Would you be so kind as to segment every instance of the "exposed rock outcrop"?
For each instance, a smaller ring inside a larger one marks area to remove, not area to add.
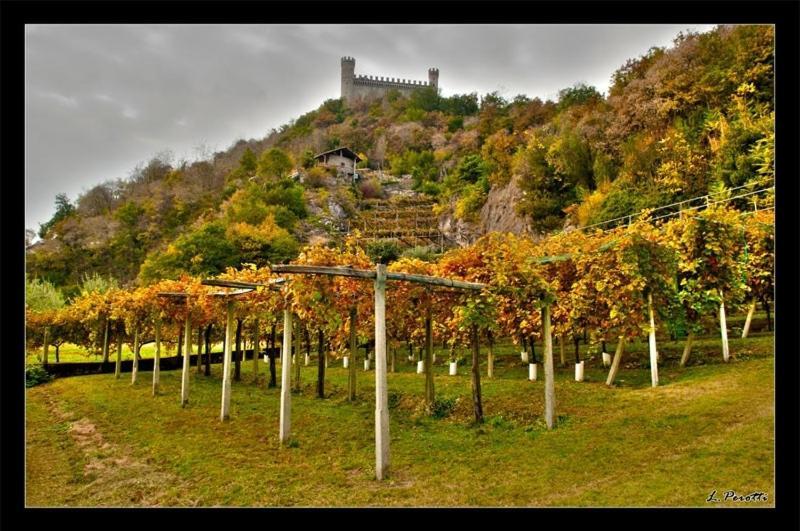
[[[509,232],[517,234],[529,234],[531,230],[529,223],[515,211],[515,207],[521,201],[523,194],[517,184],[517,179],[512,179],[510,183],[503,188],[493,187],[490,191],[486,202],[480,211],[481,229],[482,234],[495,231],[502,232]]]

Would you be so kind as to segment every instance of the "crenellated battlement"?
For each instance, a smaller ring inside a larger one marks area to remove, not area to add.
[[[392,90],[396,90],[407,97],[412,91],[427,87],[434,87],[438,89],[438,78],[439,72],[438,68],[428,68],[428,81],[414,80],[371,75],[355,74],[355,58],[345,55],[341,60],[342,67],[341,72],[341,97],[346,101],[352,101],[356,99],[370,99],[380,97]]]
[[[367,75],[356,75],[353,80],[354,84],[374,86],[399,87],[410,88],[416,88],[429,85],[428,82],[416,80],[389,78]]]

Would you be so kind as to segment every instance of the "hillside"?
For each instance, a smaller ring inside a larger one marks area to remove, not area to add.
[[[773,30],[770,26],[730,26],[702,35],[679,35],[670,49],[653,48],[644,56],[630,60],[615,72],[608,95],[581,84],[563,90],[555,102],[518,96],[509,101],[496,94],[441,96],[432,90],[420,90],[408,99],[392,93],[382,100],[348,105],[333,99],[259,140],[242,140],[205,161],[178,165],[160,155],[136,170],[130,179],[99,184],[74,201],[58,198],[56,216],[41,229],[42,241],[28,248],[28,274],[49,279],[69,295],[86,272],[113,276],[125,283],[142,283],[183,273],[214,274],[231,265],[284,261],[295,256],[304,243],[335,242],[351,229],[360,229],[365,243],[396,239],[401,247],[434,250],[469,242],[491,230],[538,233],[599,222],[717,190],[768,181],[774,177]],[[346,145],[362,155],[357,186],[315,165],[314,154]]]

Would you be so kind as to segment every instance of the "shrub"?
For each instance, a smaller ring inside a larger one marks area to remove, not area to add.
[[[379,181],[375,178],[364,180],[358,184],[358,188],[363,198],[368,199],[374,199],[383,197],[383,190],[381,185]]]
[[[414,246],[416,247],[409,248],[403,251],[401,255],[402,257],[413,258],[428,262],[434,262],[439,256],[434,246]]]
[[[310,188],[320,188],[324,187],[328,184],[331,171],[323,166],[314,166],[306,174],[303,181],[306,186]]]
[[[420,186],[418,190],[419,192],[433,197],[437,197],[441,194],[442,186],[438,183],[431,181],[424,181]]]
[[[450,398],[436,397],[431,405],[430,412],[431,416],[438,419],[444,418],[450,415],[454,410],[457,402],[457,398]]]
[[[38,365],[28,365],[25,372],[26,380],[26,387],[28,388],[51,381],[53,378],[45,369]]]
[[[372,260],[377,263],[387,264],[398,259],[400,255],[400,250],[396,240],[386,239],[384,240],[377,240],[367,243],[365,251]]]

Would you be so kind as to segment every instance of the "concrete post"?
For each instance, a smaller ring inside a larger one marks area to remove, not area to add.
[[[185,322],[184,339],[183,365],[182,372],[181,397],[181,406],[184,407],[188,404],[189,394],[189,379],[190,359],[192,346],[191,335],[191,320],[187,309],[187,314]]]
[[[544,353],[545,391],[545,420],[548,429],[552,429],[554,424],[555,399],[554,382],[553,348],[551,326],[551,310],[549,305],[545,305],[542,310],[542,315],[544,342]]]
[[[230,413],[231,381],[232,348],[233,322],[234,318],[233,313],[234,300],[228,300],[226,306],[226,317],[225,340],[223,359],[222,390],[222,397],[220,419],[222,421],[229,419]]]
[[[652,387],[657,387],[659,383],[658,374],[658,366],[655,329],[652,299],[652,293],[648,293],[649,332],[649,350],[651,374],[651,383]]]
[[[292,317],[290,309],[284,309],[284,318],[283,345],[281,359],[281,376],[280,409],[279,440],[281,444],[286,443],[290,435],[291,413],[291,388],[292,346]]]
[[[376,479],[381,480],[387,476],[390,462],[390,446],[387,379],[386,346],[385,301],[386,277],[386,264],[378,264],[376,270],[377,275],[375,281],[375,353],[376,359],[375,376],[376,382],[375,386],[376,392],[375,427],[376,461]]]

